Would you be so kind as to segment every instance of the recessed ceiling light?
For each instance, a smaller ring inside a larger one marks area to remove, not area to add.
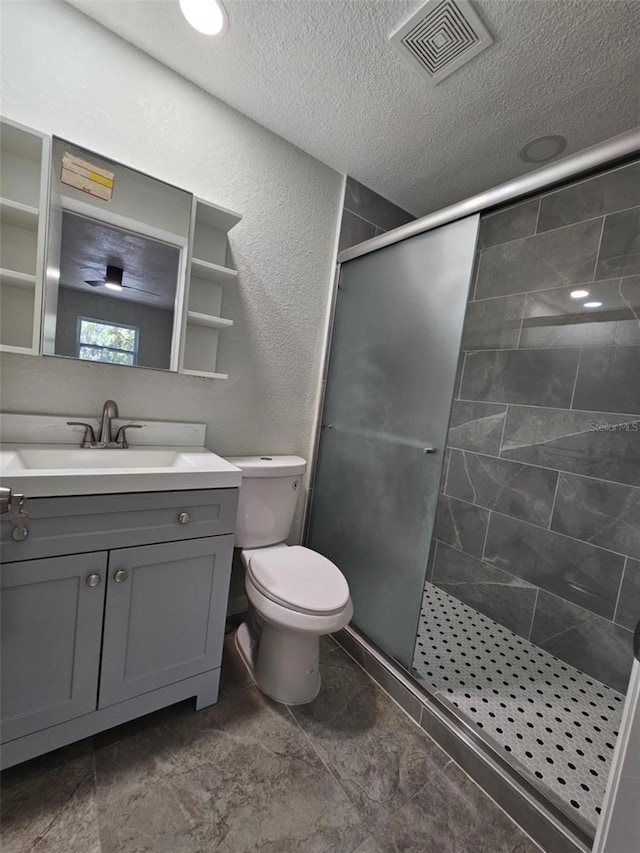
[[[592,301],[594,302],[588,302],[584,303],[583,307],[588,308],[595,308],[600,307],[602,306],[602,302],[596,301]]]
[[[570,293],[571,298],[577,299],[582,298],[589,296],[589,291],[585,290],[575,290]]]
[[[223,34],[228,29],[228,21],[225,9],[219,0],[178,0],[181,10],[188,23],[196,30],[207,35],[214,35]]]
[[[116,282],[107,281],[104,283],[104,287],[111,290],[119,292],[123,289],[122,285]]]
[[[541,163],[549,161],[560,155],[566,147],[567,142],[564,137],[557,135],[546,135],[531,140],[524,145],[519,153],[520,158],[525,162],[534,163]]]

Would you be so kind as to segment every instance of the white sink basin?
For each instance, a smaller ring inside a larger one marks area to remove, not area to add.
[[[241,480],[241,471],[222,458],[202,447],[131,447],[125,450],[113,449],[86,449],[62,444],[42,445],[5,445],[0,450],[0,480],[2,484],[30,497],[172,490],[239,487]]]

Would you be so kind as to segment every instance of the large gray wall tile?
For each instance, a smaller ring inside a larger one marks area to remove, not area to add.
[[[640,489],[595,479],[560,473],[557,494],[551,526],[553,530],[614,551],[640,559]]]
[[[520,406],[509,407],[500,456],[569,472],[640,486],[640,417],[613,417],[599,412],[582,412]],[[634,431],[599,429],[603,425],[614,421]]]
[[[556,407],[569,407],[574,386],[579,354],[577,350],[564,349],[552,350],[531,350],[483,351],[467,353],[460,395],[461,399]]]
[[[630,312],[634,316],[627,318],[620,318],[616,334],[616,342],[620,345],[640,345],[640,276],[623,277],[620,281],[619,292],[623,302],[627,304]]]
[[[616,276],[628,276],[640,273],[640,206],[630,210],[614,214],[605,218],[604,227],[596,271],[596,278],[608,278]]]
[[[625,293],[621,293],[621,278],[606,281],[552,289],[527,294],[523,317],[520,347],[563,347],[608,345],[616,343],[619,322],[628,321],[640,327],[636,317],[640,310],[640,282],[636,288],[627,287]],[[601,307],[594,309],[583,308],[583,302],[596,301],[603,303]],[[588,291],[588,298],[574,299],[570,295],[577,290]]]
[[[503,569],[581,606],[609,619],[613,618],[625,557],[582,542],[502,515],[492,514],[490,521],[484,553],[484,561]]]
[[[451,450],[451,455],[446,490],[447,494],[547,528],[550,520],[558,473],[554,471],[525,464],[459,450]]]
[[[372,238],[376,235],[376,226],[347,210],[343,210],[339,242],[339,251],[340,251]]]
[[[640,561],[628,558],[626,562],[615,619],[617,623],[629,629],[634,630],[640,618]]]
[[[640,160],[625,166],[612,170],[590,179],[581,181],[545,196],[541,200],[537,231],[541,232],[622,210],[638,205],[640,197]]]
[[[592,220],[556,230],[492,247],[483,251],[480,262],[476,292],[477,299],[495,296],[501,296],[528,291],[534,291],[592,280],[602,228],[602,220]],[[603,278],[611,278],[614,274],[597,276]]]
[[[486,248],[535,234],[540,201],[536,198],[510,207],[500,211],[482,216],[479,231],[479,244],[482,248]]]
[[[528,639],[537,592],[536,587],[521,579],[443,544],[439,542],[432,575],[432,582],[438,587],[523,637]]]
[[[519,294],[514,296],[496,298],[470,302],[467,308],[461,346],[463,350],[514,348],[518,346],[522,314],[525,300],[525,294]]]
[[[628,346],[626,347],[591,347],[582,351],[572,408],[605,412],[640,414],[640,346]]]
[[[453,404],[451,415],[447,442],[449,446],[494,455],[499,453],[501,438],[507,411],[506,405],[477,402],[468,402],[455,400]]]
[[[434,538],[456,549],[475,556],[481,556],[485,537],[489,514],[487,510],[459,500],[440,494],[436,514],[433,534]]]
[[[352,212],[378,226],[384,231],[391,230],[413,220],[414,216],[351,177],[347,177],[344,205],[345,209]]]
[[[556,596],[540,590],[532,627],[531,640],[542,648],[600,681],[623,693],[626,689],[633,658],[632,649],[632,632]]]

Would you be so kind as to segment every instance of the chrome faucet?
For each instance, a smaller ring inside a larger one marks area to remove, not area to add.
[[[103,449],[125,449],[129,447],[126,437],[126,430],[131,429],[140,429],[142,425],[134,424],[122,425],[118,430],[114,440],[111,420],[119,417],[118,407],[116,402],[112,400],[106,400],[103,406],[99,439],[96,439],[93,425],[85,422],[67,422],[67,425],[77,425],[85,428],[85,433],[80,448]]]

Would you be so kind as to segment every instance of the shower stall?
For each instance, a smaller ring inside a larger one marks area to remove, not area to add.
[[[307,534],[308,545],[337,563],[348,579],[353,597],[355,630],[429,701],[434,700],[565,824],[583,850],[589,848],[600,819],[633,660],[633,629],[640,616],[640,154],[640,134],[630,133],[342,253]]]

